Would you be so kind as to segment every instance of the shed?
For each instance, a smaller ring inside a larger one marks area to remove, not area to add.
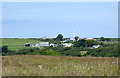
[[[25,43],[25,47],[30,47],[30,43]]]

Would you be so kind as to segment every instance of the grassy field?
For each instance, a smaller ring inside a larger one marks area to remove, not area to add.
[[[118,41],[112,41],[110,42],[103,42],[106,44],[113,44],[117,43],[118,45]]]
[[[38,40],[34,40],[26,39],[0,39],[0,42],[2,40],[2,45],[7,45],[10,50],[16,50],[24,48],[25,43],[35,44],[41,42]],[[114,42],[103,42],[106,44],[110,44],[119,43],[116,41],[112,41]]]
[[[117,76],[118,74],[118,60],[117,58],[99,57],[77,57],[59,56],[60,57],[53,56],[49,56],[31,55],[15,55],[13,56],[4,56],[3,59],[3,64],[2,75],[5,76]]]
[[[10,50],[16,50],[24,48],[25,43],[35,44],[41,42],[39,40],[35,40],[25,39],[2,39],[2,45],[7,45]]]
[[[0,55],[0,78],[1,78],[2,74],[2,57]]]

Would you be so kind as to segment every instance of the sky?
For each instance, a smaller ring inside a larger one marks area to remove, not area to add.
[[[117,38],[118,36],[118,3],[116,2],[3,2],[2,5],[2,37],[5,38],[33,38],[50,37],[55,37],[59,34],[61,34],[65,37],[72,37],[73,35],[73,30],[75,34],[75,36],[84,37],[88,38],[89,37],[97,38],[102,36],[108,38]]]

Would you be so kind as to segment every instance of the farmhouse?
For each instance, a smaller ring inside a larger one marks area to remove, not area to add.
[[[55,44],[51,43],[50,46],[56,47],[60,44]]]
[[[41,47],[49,47],[49,42],[40,42],[39,45]]]
[[[95,40],[96,42],[96,39],[92,38],[88,38],[85,40]]]
[[[42,37],[42,39],[54,39],[51,37]]]
[[[72,40],[68,39],[60,42],[64,42],[62,43],[69,41],[70,41]]]
[[[35,47],[40,47],[40,45],[39,44],[35,44]]]
[[[80,36],[79,40],[85,39],[81,37]]]
[[[69,39],[72,41],[75,41],[75,38],[73,37]]]
[[[33,45],[32,47],[49,47],[49,42],[41,42],[36,44],[34,45],[36,46]]]
[[[91,49],[96,48],[103,47],[100,45],[93,45],[91,48]]]
[[[63,43],[62,45],[65,47],[70,47],[74,44],[70,43]]]

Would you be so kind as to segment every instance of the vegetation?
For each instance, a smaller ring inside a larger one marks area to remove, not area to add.
[[[57,37],[53,39],[29,39],[3,39],[3,45],[0,49],[2,49],[2,65],[3,63],[2,70],[2,75],[5,76],[118,76],[118,58],[114,58],[117,57],[119,57],[118,48],[118,43],[116,40],[118,39],[111,39],[107,41],[105,37],[105,41],[84,40],[83,39],[81,40],[72,41],[68,41],[69,43],[73,43],[73,46],[69,47],[64,47],[60,45],[56,47],[39,47],[41,48],[35,47],[24,47],[25,43],[35,44],[40,42],[41,41],[52,43],[61,44],[61,39],[57,39],[61,37]],[[94,45],[98,45],[98,44],[103,46],[104,47],[94,49],[96,48],[91,49],[88,47],[90,47]],[[66,39],[61,36],[62,40],[67,40],[67,37]]]
[[[36,39],[2,39],[2,45],[4,46],[8,46],[8,49],[11,50],[18,50],[24,48],[25,43],[35,44],[40,42],[40,40]]]
[[[62,41],[63,40],[63,36],[64,35],[60,34],[56,37],[56,40]]]
[[[11,56],[4,56],[3,59],[2,64],[3,62],[2,71],[2,75],[5,76],[118,76],[118,60],[117,58],[99,57],[77,57],[59,56],[52,56],[30,55],[15,55]]]
[[[77,35],[75,38],[76,42],[77,41],[79,37]]]
[[[110,42],[102,41],[86,40],[82,39],[78,40],[76,38],[76,41],[67,41],[67,43],[73,43],[73,46],[69,47],[63,47],[61,44],[61,40],[65,40],[62,35],[63,34],[59,34],[56,38],[52,39],[43,39],[45,40],[39,39],[31,39],[33,38],[29,39],[5,39],[1,40],[3,41],[3,47],[1,47],[2,49],[2,54],[3,56],[10,55],[43,55],[60,56],[75,56],[79,57],[84,56],[89,56],[87,55],[98,57],[119,57],[118,50],[117,51],[118,47],[117,41],[108,41]],[[39,48],[35,47],[36,48],[30,47],[24,47],[25,43],[30,43],[30,44],[34,43],[35,44],[40,42],[41,41],[45,41],[43,42],[48,41],[49,43],[53,43],[58,44],[60,45],[56,47],[43,47]],[[101,45],[104,47],[102,48],[92,49],[88,48],[93,46],[94,45]],[[101,39],[101,38],[103,39],[104,37],[99,38]],[[15,47],[13,46],[16,45]],[[105,39],[106,41],[106,38]]]
[[[94,49],[90,49],[88,52],[89,55],[97,57],[116,57],[120,56],[118,52],[118,46],[116,45],[114,46],[108,46],[103,48],[99,48],[92,50]]]

